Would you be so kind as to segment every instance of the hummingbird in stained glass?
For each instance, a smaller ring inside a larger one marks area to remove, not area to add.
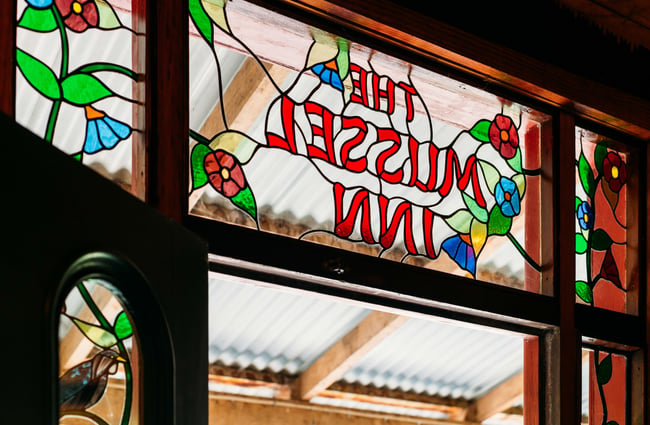
[[[70,369],[59,378],[59,391],[60,389],[59,402],[61,411],[70,410],[85,410],[97,403],[102,397],[106,388],[108,380],[108,375],[116,374],[118,363],[128,361],[112,350],[103,350],[90,359],[78,364]]]

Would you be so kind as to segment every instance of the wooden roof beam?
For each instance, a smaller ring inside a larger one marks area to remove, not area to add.
[[[406,322],[409,318],[379,311],[373,311],[354,328],[320,357],[306,370],[300,376],[294,383],[293,393],[295,398],[306,400],[313,398],[339,379],[356,363],[367,353]]]
[[[523,371],[508,379],[488,392],[486,394],[470,403],[467,410],[467,414],[465,420],[471,422],[481,422],[486,419],[513,406],[516,401],[523,396]]]

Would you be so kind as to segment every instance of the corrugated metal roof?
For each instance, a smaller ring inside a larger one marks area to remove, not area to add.
[[[365,308],[327,298],[268,287],[236,283],[217,274],[210,274],[210,337],[210,361],[233,367],[284,372],[294,375],[303,371],[332,345],[360,322],[371,311]],[[474,399],[523,369],[523,351],[522,336],[475,327],[444,320],[412,318],[373,349],[352,367],[343,377],[345,382],[460,399]]]

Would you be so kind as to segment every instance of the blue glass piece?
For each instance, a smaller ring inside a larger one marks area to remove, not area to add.
[[[120,140],[120,139],[113,131],[104,121],[102,118],[97,121],[97,129],[98,127],[100,141],[105,148],[110,149],[114,147]]]
[[[325,68],[323,64],[317,64],[313,66],[312,69],[315,74],[320,76],[320,75],[323,71],[324,67]]]
[[[129,136],[131,132],[131,128],[125,124],[115,120],[107,116],[102,119],[113,131],[119,138],[123,140]]]
[[[98,132],[96,122],[96,120],[88,120],[87,125],[86,131],[86,135],[83,149],[85,153],[92,154],[102,149],[102,145],[100,144]]]
[[[342,91],[343,89],[343,85],[339,75],[336,73],[332,73],[332,77],[331,82],[332,86]]]
[[[44,9],[49,7],[53,4],[53,0],[26,0],[27,3],[34,8],[40,9]]]

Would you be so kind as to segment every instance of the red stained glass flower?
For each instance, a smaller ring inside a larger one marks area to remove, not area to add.
[[[609,152],[605,157],[603,161],[603,176],[612,191],[618,193],[626,182],[627,177],[626,164],[616,152]]]
[[[608,249],[603,260],[601,267],[600,276],[605,279],[611,281],[615,285],[620,288],[622,288],[622,286],[617,265],[610,249]]]
[[[204,163],[204,167],[210,183],[218,192],[229,198],[236,196],[239,192],[247,186],[241,166],[237,159],[229,153],[222,150],[218,150],[205,156]]]
[[[55,0],[57,8],[58,8],[63,18],[65,25],[75,32],[82,32],[91,27],[97,27],[99,22],[99,17],[97,7],[94,0]]]
[[[490,141],[503,157],[507,159],[513,158],[516,154],[519,143],[517,129],[511,118],[505,115],[498,114],[489,127],[489,137]]]

